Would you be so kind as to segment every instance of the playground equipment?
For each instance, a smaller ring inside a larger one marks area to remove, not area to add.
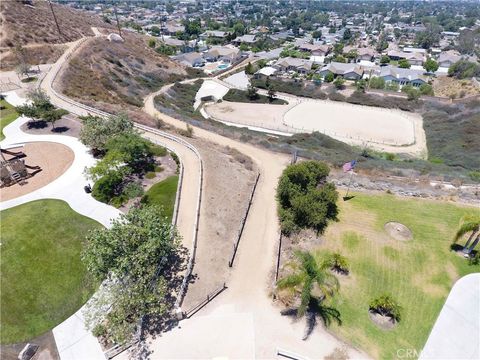
[[[1,149],[0,154],[1,158],[0,165],[0,187],[7,187],[16,184],[22,185],[26,183],[25,180],[33,176],[43,170],[38,166],[30,166],[26,164],[24,159],[26,156],[23,152],[19,151],[19,152],[10,151],[5,149]],[[6,155],[10,157],[7,160]],[[33,170],[30,173],[29,170]]]

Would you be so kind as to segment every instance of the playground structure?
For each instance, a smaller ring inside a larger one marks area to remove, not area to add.
[[[24,185],[27,179],[32,177],[42,170],[39,166],[30,166],[26,164],[24,158],[28,156],[22,151],[16,152],[4,149],[0,149],[1,158],[0,169],[0,188],[11,186],[15,184]]]

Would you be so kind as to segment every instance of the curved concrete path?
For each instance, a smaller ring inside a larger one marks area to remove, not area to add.
[[[73,210],[97,221],[106,227],[111,227],[111,220],[119,216],[120,210],[95,200],[90,194],[86,194],[83,188],[88,182],[83,173],[85,168],[94,165],[96,160],[89,154],[88,149],[77,139],[73,137],[60,135],[35,135],[24,133],[20,127],[31,119],[24,117],[20,117],[3,129],[5,137],[0,146],[4,147],[31,142],[53,142],[62,144],[69,147],[74,152],[75,156],[73,163],[65,172],[52,182],[43,187],[25,195],[0,203],[0,211],[35,200],[46,199],[58,199],[67,202]],[[71,316],[52,330],[58,351],[61,359],[84,360],[82,359],[101,360],[105,359],[103,352],[97,340],[86,328],[81,308]],[[5,93],[8,102],[16,106],[24,104],[26,99],[20,98],[15,92]]]

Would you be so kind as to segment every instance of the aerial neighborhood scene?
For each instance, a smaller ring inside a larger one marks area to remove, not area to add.
[[[0,7],[0,356],[2,360],[252,359],[330,360],[369,359],[480,360],[480,4],[478,0],[411,1],[369,0],[1,0]]]

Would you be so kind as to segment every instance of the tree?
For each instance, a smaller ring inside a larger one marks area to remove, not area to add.
[[[350,29],[348,28],[344,30],[343,36],[343,40],[346,41],[350,40],[352,38],[352,34]]]
[[[439,66],[437,62],[434,59],[430,58],[424,63],[423,68],[428,72],[433,72],[437,71]]]
[[[333,318],[341,325],[340,313],[335,309],[324,305],[325,301],[330,299],[339,291],[339,284],[338,280],[327,268],[324,263],[318,263],[310,252],[302,251],[294,251],[295,261],[285,265],[292,271],[277,282],[277,289],[286,291],[292,295],[300,296],[300,304],[296,309],[292,310],[283,311],[282,314],[288,314],[293,313],[299,318],[307,315],[308,323],[308,328],[304,340],[309,336],[315,324],[315,315],[321,316],[325,326],[329,326]]]
[[[381,64],[388,64],[390,61],[390,57],[387,55],[382,55],[380,61]]]
[[[152,162],[152,158],[153,154],[151,148],[151,143],[147,140],[143,139],[137,132],[129,132],[125,133],[121,133],[114,136],[107,141],[104,148],[107,150],[107,154],[115,154],[115,156],[130,167],[134,172],[139,173],[144,172],[146,165]]]
[[[332,72],[329,72],[325,75],[324,80],[325,82],[329,83],[333,81],[334,79],[334,74]]]
[[[460,238],[469,233],[470,234],[464,246],[462,251],[469,255],[479,242],[480,240],[480,216],[468,215],[470,216],[464,216],[461,221],[460,225],[454,238],[454,243],[457,243]]]
[[[276,92],[273,87],[274,86],[270,85],[268,86],[268,90],[267,94],[270,102],[273,102],[276,97]]]
[[[257,88],[253,87],[252,85],[248,85],[247,92],[247,96],[250,100],[254,100],[258,98],[258,92]]]
[[[30,65],[24,62],[21,62],[15,69],[15,71],[19,77],[26,75],[28,79],[30,77],[30,73],[31,67]]]
[[[245,25],[240,21],[237,21],[233,27],[233,31],[236,36],[241,36],[245,34]]]
[[[355,83],[356,87],[357,90],[361,92],[365,92],[367,85],[367,84],[366,80],[362,79],[360,79]]]
[[[97,282],[108,280],[108,293],[113,301],[109,304],[102,303],[101,299],[93,297],[87,309],[87,322],[91,329],[94,325],[90,319],[99,322],[97,315],[102,314],[104,318],[102,322],[105,326],[110,337],[120,345],[130,339],[137,324],[142,316],[157,317],[161,316],[167,312],[171,306],[171,302],[166,299],[169,293],[167,280],[175,267],[175,259],[179,244],[178,236],[176,231],[167,219],[163,209],[155,206],[144,206],[137,208],[133,208],[125,215],[121,215],[119,219],[114,220],[110,229],[102,228],[91,231],[87,236],[82,256],[82,260],[91,275]],[[105,313],[106,305],[111,305],[109,311]]]
[[[334,84],[337,90],[338,88],[339,90],[344,88],[345,80],[342,78],[344,77],[338,76],[333,83],[334,83]]]
[[[373,89],[384,89],[385,87],[385,80],[381,77],[372,77],[369,81],[369,87]]]
[[[316,39],[320,39],[322,36],[322,31],[320,30],[315,30],[317,31],[313,31],[312,34],[312,38]]]
[[[407,68],[407,69],[411,67],[411,64],[407,61],[409,60],[404,59],[400,59],[398,62],[398,67],[401,68]]]
[[[332,60],[335,62],[343,63],[347,63],[347,61],[344,56],[340,55],[336,55]]]
[[[440,34],[442,30],[440,26],[433,24],[429,24],[426,28],[426,30],[421,32],[416,33],[415,40],[417,45],[425,49],[429,49],[440,41]]]
[[[402,307],[389,295],[383,295],[379,297],[372,300],[369,305],[369,311],[377,313],[382,316],[386,316],[391,317],[393,321],[399,322],[401,319],[401,313]]]
[[[448,74],[450,76],[452,76],[458,79],[462,79],[476,77],[480,77],[480,64],[472,62],[465,60],[460,60],[449,67]]]
[[[277,191],[277,198],[280,205],[279,210],[279,214],[282,232],[287,235],[297,231],[302,228],[311,228],[318,232],[322,232],[326,227],[329,220],[334,220],[337,218],[338,210],[336,203],[338,198],[338,194],[333,183],[329,183],[325,180],[329,173],[329,169],[327,165],[321,162],[315,161],[306,161],[288,166],[283,172],[278,184]]]
[[[106,151],[106,144],[109,139],[114,136],[120,134],[132,133],[134,131],[133,126],[133,122],[129,120],[125,114],[120,114],[115,116],[111,116],[105,119],[97,116],[89,115],[81,118],[83,125],[80,134],[80,141],[84,144],[89,147],[95,152],[102,153]]]
[[[47,119],[44,117],[50,117],[51,113],[55,109],[48,96],[43,90],[39,89],[35,89],[28,92],[26,97],[31,103],[16,107],[17,112],[22,115],[33,119],[37,121],[44,121]]]
[[[249,62],[248,63],[245,68],[245,73],[250,75],[254,74],[255,70],[253,65]]]
[[[42,117],[41,115],[42,120],[52,124],[52,131],[56,130],[55,129],[55,125],[56,121],[60,120],[63,116],[68,114],[69,113],[67,110],[61,109],[51,109],[51,110],[43,112]]]

